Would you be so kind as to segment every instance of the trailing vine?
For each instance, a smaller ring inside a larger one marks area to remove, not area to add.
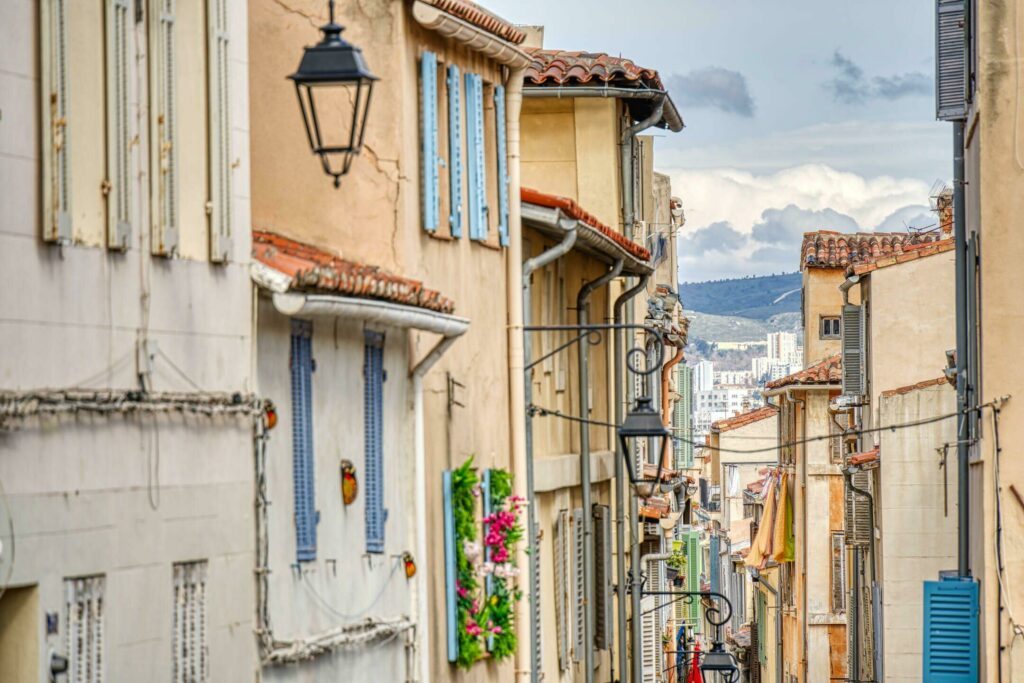
[[[506,659],[515,653],[517,646],[514,619],[515,603],[523,597],[513,580],[520,573],[515,561],[516,546],[522,541],[523,530],[519,522],[519,515],[525,501],[512,494],[512,479],[507,470],[491,469],[490,476],[491,514],[481,520],[477,515],[477,499],[481,492],[478,476],[470,460],[452,472],[452,500],[456,534],[458,635],[459,644],[458,665],[466,670],[487,655],[490,645],[490,656],[499,661]],[[487,576],[491,576],[491,594],[486,596],[484,586]],[[483,544],[477,542],[483,530]]]

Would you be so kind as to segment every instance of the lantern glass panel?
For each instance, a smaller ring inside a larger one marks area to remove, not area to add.
[[[336,177],[347,173],[354,157],[361,151],[373,85],[373,80],[363,79],[344,83],[295,83],[311,149],[321,157],[325,172]]]

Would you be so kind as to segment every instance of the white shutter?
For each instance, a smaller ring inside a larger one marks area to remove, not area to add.
[[[873,522],[869,505],[869,501],[866,496],[856,493],[847,485],[845,492],[845,512],[846,544],[853,546],[861,546],[869,544],[873,530]],[[851,480],[854,486],[865,491],[871,492],[872,477],[869,472],[861,471],[852,475]]]
[[[658,614],[655,610],[655,600],[652,595],[641,599],[641,647],[642,683],[660,683],[661,679],[662,659],[661,640],[658,625]]]
[[[843,613],[846,608],[846,552],[844,532],[832,532],[831,537],[831,612],[836,613]]]
[[[176,102],[176,55],[175,0],[150,0],[149,59],[150,69],[151,211],[151,250],[154,255],[173,256],[178,243],[178,170]]]
[[[173,568],[173,619],[172,642],[172,683],[205,683],[208,679],[208,650],[206,630],[206,587],[207,561],[176,563]]]
[[[124,250],[129,248],[131,236],[132,195],[131,186],[131,159],[132,137],[130,129],[130,95],[131,31],[132,23],[129,0],[106,0],[105,16],[106,62],[106,119],[107,157],[106,161],[107,245],[110,249]]]
[[[232,231],[231,200],[232,183],[230,87],[228,0],[207,0],[208,76],[209,184],[209,221],[210,261],[218,263],[227,262],[230,256]]]
[[[72,240],[70,152],[68,128],[69,109],[68,54],[69,45],[68,0],[44,0],[40,3],[41,49],[41,144],[43,173],[42,192],[43,239],[50,242],[67,243]]]
[[[104,602],[105,580],[104,575],[64,579],[64,613],[65,629],[64,649],[68,660],[67,683],[101,683],[104,679],[104,667],[105,657],[103,640],[104,628]]]
[[[570,643],[569,614],[570,600],[569,589],[570,539],[569,514],[567,510],[560,510],[555,524],[554,559],[555,564],[554,571],[555,595],[556,599],[555,608],[556,624],[560,670],[565,671],[570,667]]]
[[[584,542],[583,523],[583,512],[581,508],[575,508],[572,515],[572,538],[573,560],[572,585],[573,631],[573,660],[579,662],[584,660],[584,639],[585,599],[583,546]]]

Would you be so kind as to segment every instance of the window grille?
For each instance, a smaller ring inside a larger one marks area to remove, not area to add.
[[[64,650],[68,658],[67,683],[101,683],[104,679],[105,658],[104,645],[104,607],[105,575],[64,579],[65,602],[64,606],[65,638]]]
[[[172,683],[205,683],[209,678],[207,633],[206,593],[207,561],[178,563],[173,566],[173,621],[172,644]]]

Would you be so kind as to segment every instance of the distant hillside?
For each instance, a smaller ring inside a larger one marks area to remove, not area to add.
[[[724,316],[732,316],[767,322],[772,316],[784,313],[798,313],[801,309],[801,274],[796,272],[784,274],[692,283],[681,283],[678,288],[684,307],[688,311]]]
[[[686,315],[691,321],[689,332],[689,339],[713,342],[743,342],[764,341],[768,333],[782,331],[800,332],[800,311],[781,313],[762,320],[740,316],[729,316],[715,315],[686,310]]]

